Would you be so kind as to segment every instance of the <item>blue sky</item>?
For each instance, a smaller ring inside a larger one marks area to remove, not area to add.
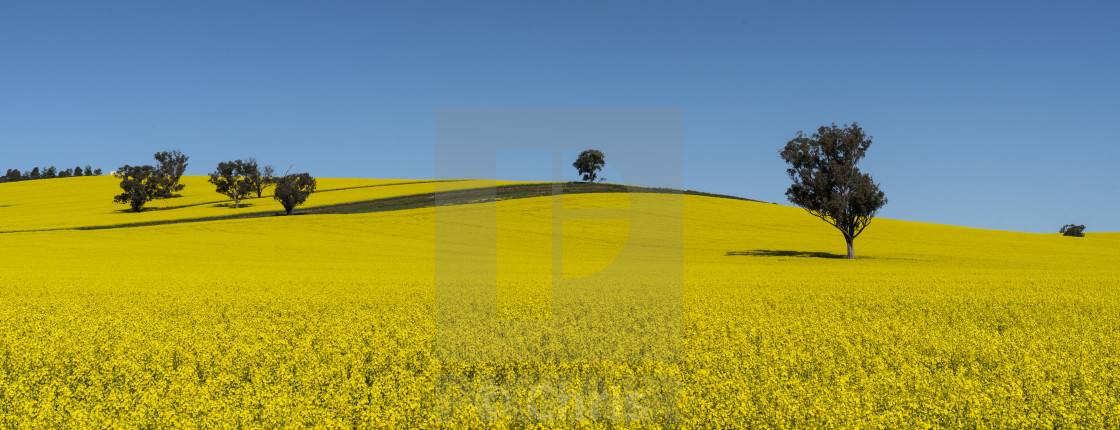
[[[968,2],[734,2],[730,3],[570,2],[7,2],[0,5],[0,169],[93,164],[108,171],[122,164],[148,163],[155,151],[177,148],[192,156],[188,174],[206,174],[221,160],[252,157],[269,164],[328,177],[433,178],[435,112],[440,107],[507,106],[673,107],[682,110],[684,187],[783,203],[789,182],[777,151],[800,130],[810,131],[823,124],[858,121],[875,139],[862,168],[880,182],[890,201],[881,217],[1030,232],[1054,232],[1068,222],[1087,224],[1087,231],[1120,231],[1120,139],[1113,129],[1120,117],[1120,36],[1118,3]],[[507,179],[549,180],[553,172],[504,166],[499,169]]]

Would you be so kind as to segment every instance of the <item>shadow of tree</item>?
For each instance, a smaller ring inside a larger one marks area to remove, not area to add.
[[[216,208],[220,207],[227,208],[234,208],[235,204],[231,202],[221,203],[215,204],[211,206]],[[240,208],[246,208],[254,206],[252,203],[243,202],[240,203]]]
[[[185,206],[165,206],[161,207],[148,207],[143,210],[147,211],[162,211],[180,209],[184,207]]]
[[[730,251],[725,254],[728,256],[750,256],[773,257],[789,257],[812,258],[830,258],[837,259],[846,258],[846,255],[837,254],[833,253],[785,250],[750,250],[748,251]]]

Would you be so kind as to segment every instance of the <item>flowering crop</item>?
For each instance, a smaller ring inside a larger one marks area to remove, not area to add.
[[[215,187],[202,176],[183,176],[180,182],[186,186],[179,197],[155,200],[146,205],[143,213],[125,213],[128,206],[113,203],[112,197],[119,192],[119,179],[109,176],[98,176],[15,182],[3,184],[4,193],[0,205],[0,232],[23,231],[158,222],[241,214],[284,211],[282,206],[272,198],[271,189],[267,189],[260,199],[254,196],[244,199],[240,209],[233,209],[230,200],[215,192]],[[300,209],[306,209],[343,203],[434,192],[438,190],[453,190],[491,186],[505,182],[482,180],[450,181],[446,182],[407,180],[345,179],[321,178],[317,190]]]
[[[844,250],[840,236],[800,209],[761,203],[681,195],[589,194],[564,196],[559,206],[550,197],[364,214],[257,218],[86,231],[62,230],[0,234],[5,253],[0,269],[0,427],[439,427],[823,427],[1114,428],[1120,425],[1120,322],[1120,234],[1091,234],[1081,238],[984,230],[880,219],[859,237],[857,260],[832,259]],[[102,224],[131,215],[109,212],[86,215],[60,201],[36,209],[44,220],[57,207],[57,220],[38,222],[18,198],[0,211],[5,230],[39,226]],[[674,239],[617,218],[563,220],[557,235],[553,213],[556,209],[639,210],[655,219],[683,219],[683,236]],[[466,270],[495,269],[492,285],[464,285],[460,302],[439,302],[439,263]],[[666,292],[640,273],[669,265],[666,255],[680,255],[680,301],[649,299]],[[439,325],[481,310],[498,315],[475,334],[464,325]],[[627,359],[588,360],[588,345],[614,345]],[[436,223],[455,219],[453,240],[440,245]],[[493,337],[503,352],[468,348],[493,333],[520,338]],[[528,357],[532,360],[472,360],[501,354]],[[561,321],[562,328],[534,329],[539,321]],[[17,184],[0,184],[0,197],[9,195]],[[28,182],[65,184],[75,178]],[[610,272],[623,263],[632,271]]]

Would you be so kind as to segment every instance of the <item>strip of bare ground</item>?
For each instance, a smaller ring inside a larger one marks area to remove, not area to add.
[[[554,188],[559,188],[560,194],[615,193],[656,193],[693,195],[749,201],[758,201],[741,197],[688,190],[681,190],[666,188],[644,187],[613,184],[567,182],[569,183],[556,183],[517,184],[400,196],[316,207],[293,211],[293,215],[312,214],[356,214],[433,207],[437,204],[442,205],[470,204],[522,198],[540,197],[554,195]],[[276,211],[159,221],[98,226],[32,230],[6,231],[2,233],[65,230],[95,230],[140,227],[159,225],[266,217],[282,215],[282,211]]]
[[[320,193],[340,191],[357,189],[404,185],[428,183],[453,182],[466,181],[459,179],[454,179],[450,180],[420,180],[400,182],[343,187],[326,189],[322,190],[317,190],[316,193]],[[145,211],[157,211],[170,210],[209,205],[225,203],[230,201],[227,199],[188,204],[184,205],[146,208]]]

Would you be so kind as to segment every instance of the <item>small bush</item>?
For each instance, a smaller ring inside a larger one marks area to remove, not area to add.
[[[1086,226],[1082,225],[1069,224],[1062,227],[1059,232],[1065,236],[1080,237],[1084,237],[1084,230]]]

